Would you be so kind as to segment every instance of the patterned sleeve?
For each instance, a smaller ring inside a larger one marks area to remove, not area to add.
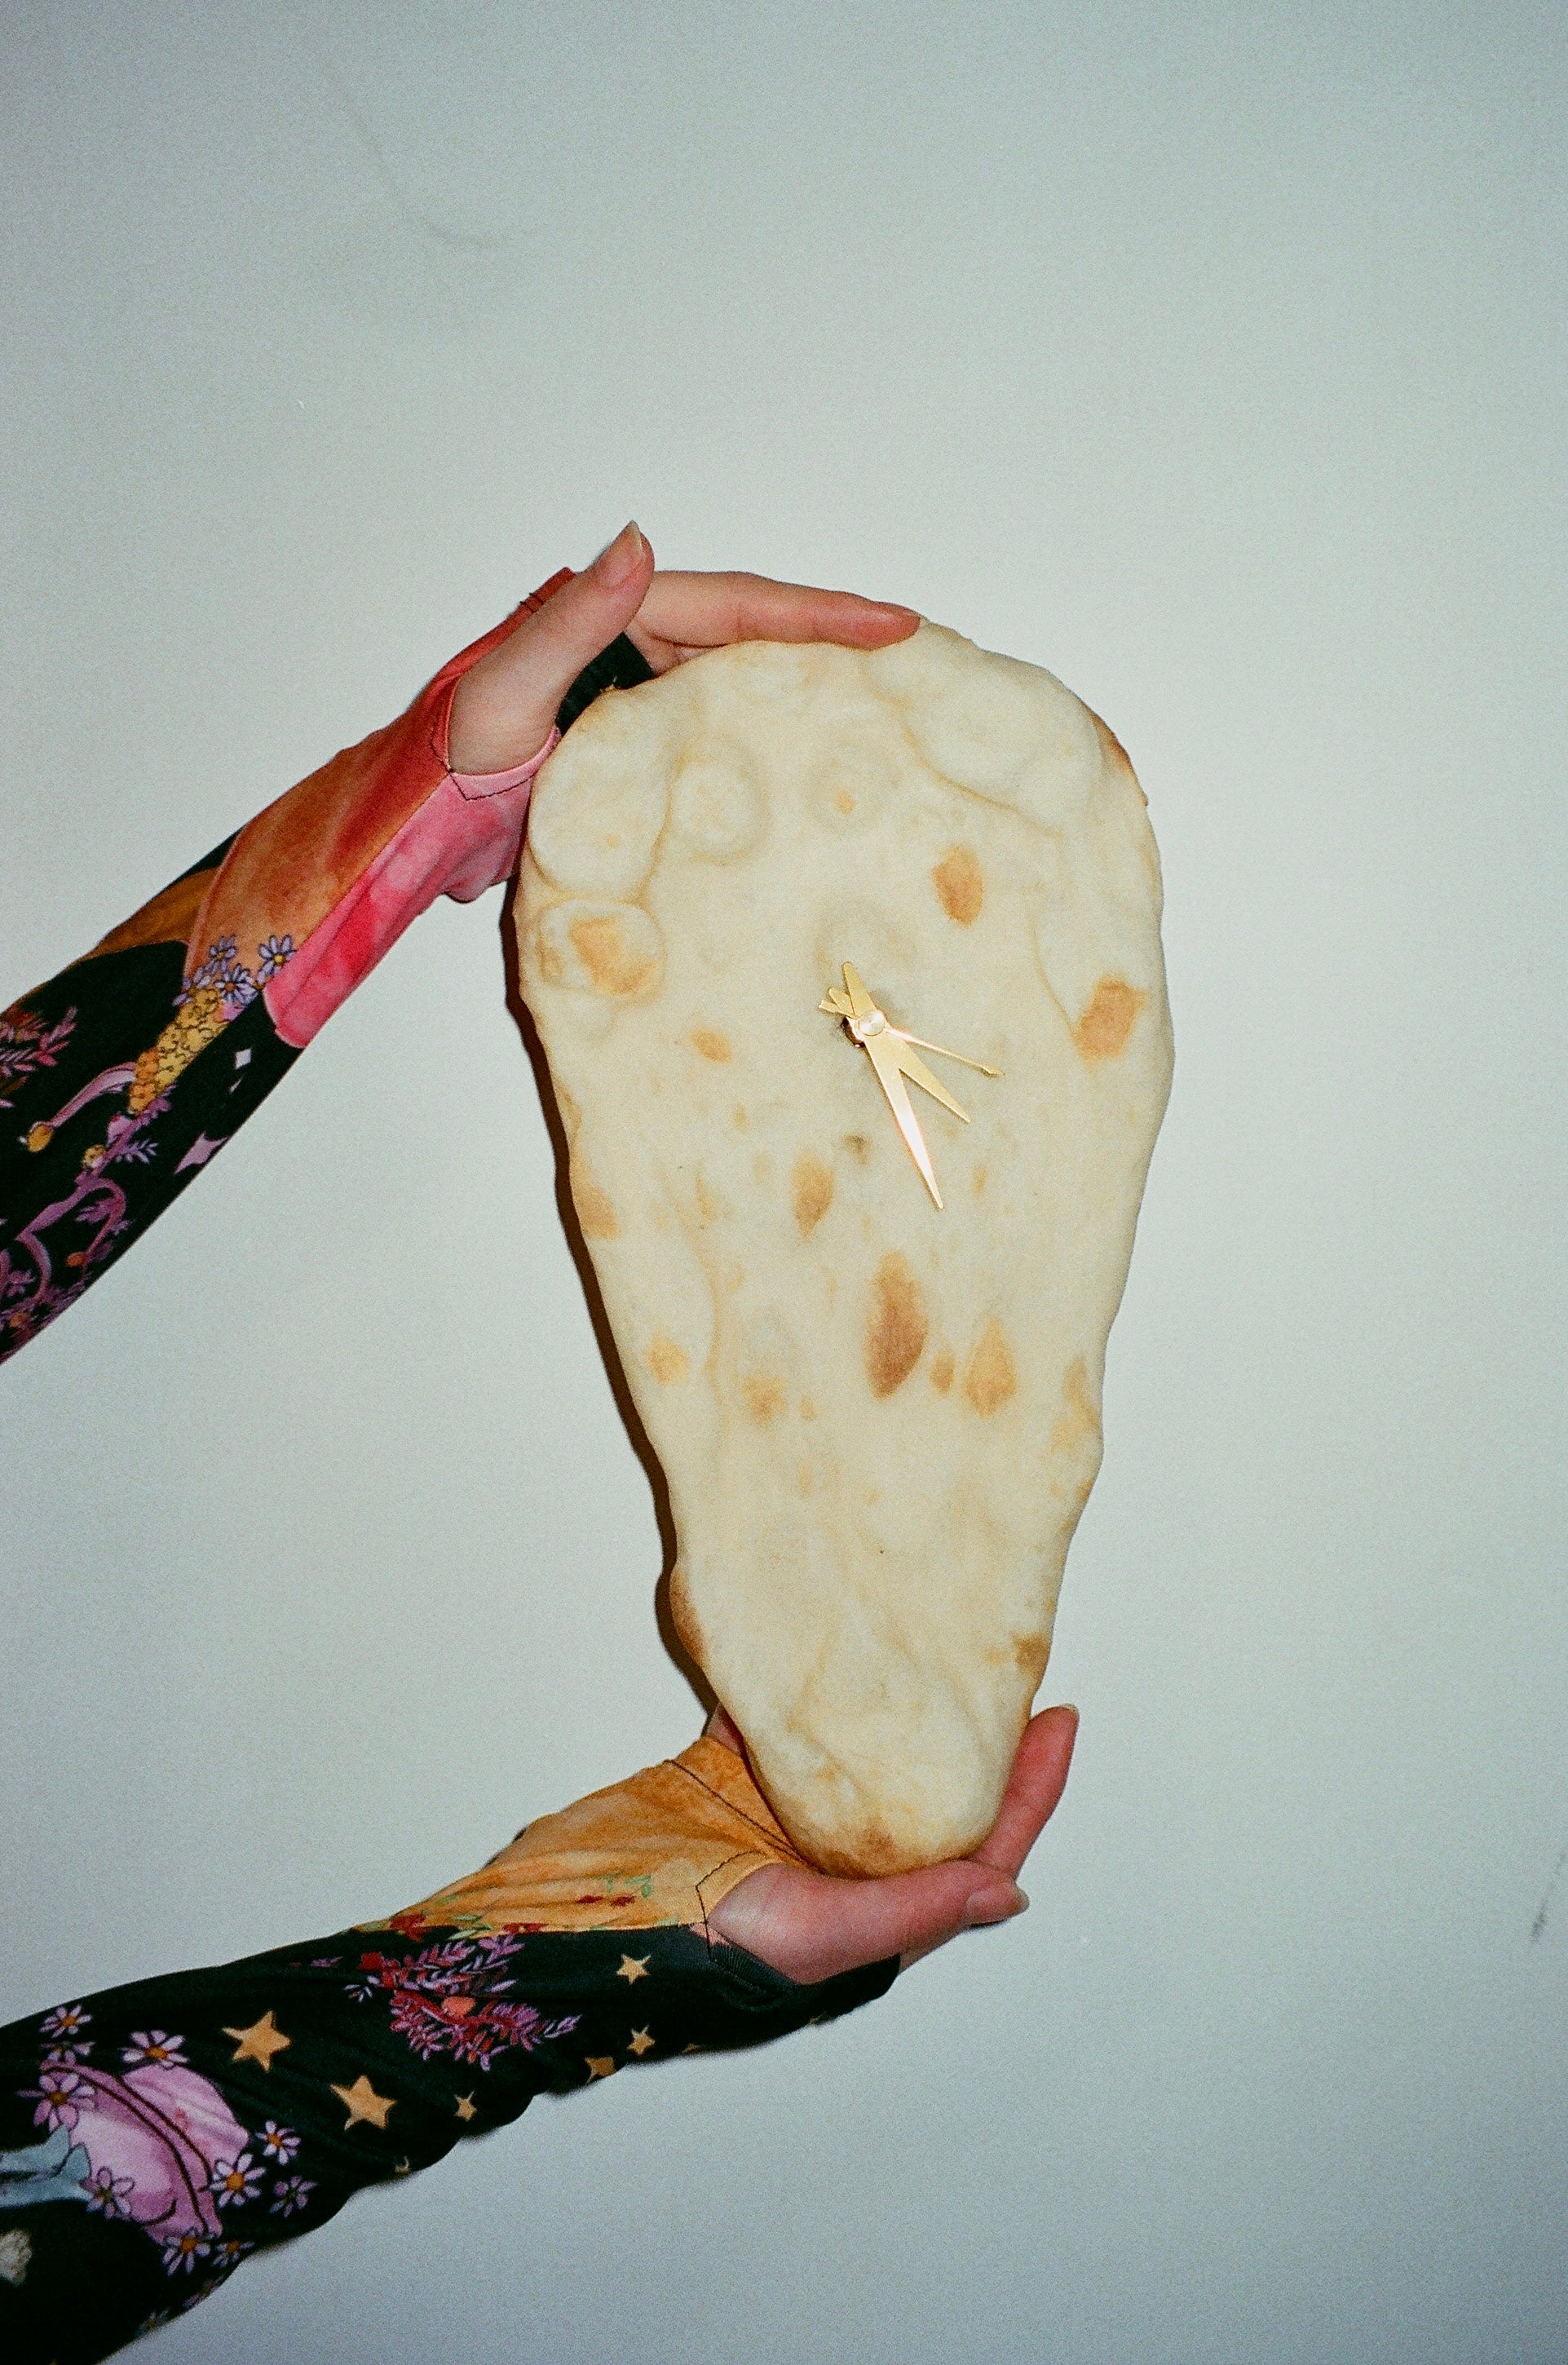
[[[330,1015],[416,916],[443,892],[466,902],[506,878],[517,859],[532,778],[555,742],[514,771],[476,778],[453,774],[445,759],[452,692],[464,672],[571,577],[563,570],[487,635],[452,660],[398,720],[304,779],[146,903],[85,956],[0,1014],[0,1362],[73,1302],[135,1239],[236,1133]],[[578,677],[559,712],[562,730],[604,689],[647,680],[650,671],[631,642],[620,639]]]
[[[707,1737],[678,1757],[532,1825],[480,1871],[404,1913],[226,1966],[167,1976],[61,2004],[0,2031],[0,2354],[12,2365],[87,2365],[211,2295],[244,2259],[315,2230],[364,2186],[403,2179],[519,2116],[536,2094],[563,2094],[692,2052],[748,2046],[840,2015],[884,1992],[898,1970],[893,1961],[802,1987],[712,1935],[707,1917],[732,1887],[763,1864],[800,1861],[736,1754]]]

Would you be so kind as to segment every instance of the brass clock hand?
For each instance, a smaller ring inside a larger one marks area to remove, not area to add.
[[[909,1098],[905,1079],[913,1082],[966,1124],[969,1116],[916,1055],[915,1047],[958,1060],[992,1077],[1001,1074],[996,1068],[924,1041],[891,1025],[850,962],[843,965],[844,989],[830,988],[817,1007],[823,1013],[839,1018],[852,1039],[867,1051],[904,1142],[939,1209],[944,1206],[924,1140]]]
[[[863,1043],[900,1131],[938,1210],[944,1205],[926,1146],[903,1080],[902,1060],[898,1047],[885,1029]]]

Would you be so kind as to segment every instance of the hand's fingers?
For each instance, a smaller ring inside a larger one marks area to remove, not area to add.
[[[456,772],[477,773],[507,769],[529,760],[547,740],[563,697],[583,667],[623,631],[644,600],[655,564],[651,548],[633,523],[625,528],[586,572],[575,577],[464,676],[454,696],[448,735],[448,758]]]
[[[1031,1720],[1020,1744],[995,1826],[974,1854],[974,1863],[991,1866],[1006,1877],[1015,1877],[1036,1840],[1060,1799],[1067,1780],[1079,1727],[1079,1712],[1074,1707],[1060,1705],[1045,1709]]]
[[[971,1857],[881,1879],[842,1879],[785,1866],[767,1866],[737,1885],[709,1918],[714,1932],[801,1981],[820,1979],[897,1954],[905,1965],[969,1928],[1011,1917],[1027,1905],[1014,1876],[1064,1791],[1079,1723],[1077,1709],[1060,1705],[1033,1718],[1020,1744],[998,1820],[990,1835]],[[739,1749],[741,1738],[722,1709],[717,1709],[708,1726],[711,1734]]]
[[[906,1958],[929,1950],[967,1927],[1010,1917],[1026,1903],[1014,1883],[993,1871],[963,1860],[880,1879],[841,1879],[780,1864],[764,1867],[735,1886],[710,1916],[710,1925],[721,1937],[758,1956],[793,1979],[810,1984],[895,1955]]]
[[[675,570],[656,574],[629,633],[653,663],[672,661],[699,650],[754,639],[795,642],[823,641],[872,650],[909,637],[919,625],[918,612],[902,605],[872,601],[857,595],[783,583],[744,573],[701,573]]]

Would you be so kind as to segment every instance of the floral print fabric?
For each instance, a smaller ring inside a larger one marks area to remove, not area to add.
[[[326,2223],[357,2190],[431,2166],[461,2140],[515,2120],[538,2092],[564,2093],[682,2053],[758,2043],[856,2006],[889,1985],[894,1964],[801,1989],[748,1956],[710,1942],[683,1850],[711,1862],[714,1833],[629,1810],[596,1837],[616,1852],[617,1876],[571,1903],[572,1928],[492,1926],[520,1879],[508,1855],[474,1910],[415,1908],[381,1925],[67,2001],[0,2030],[0,2355],[7,2365],[88,2365],[209,2297],[243,2260]],[[0,1361],[64,1311],[224,1148],[300,1054],[273,1026],[265,996],[303,947],[287,924],[201,930],[243,831],[155,897],[84,958],[0,1014]],[[559,712],[563,730],[601,689],[648,678],[633,645],[619,641],[582,674]],[[357,835],[338,801],[330,814],[336,859],[324,861],[340,904],[361,875],[342,867],[342,845],[362,842],[369,862],[386,835],[371,816]],[[696,1920],[645,1924],[650,1900],[688,1891]],[[291,822],[293,855],[310,862],[308,798]],[[559,1917],[559,1902],[542,1896],[530,1910]]]
[[[755,2045],[852,2009],[886,1989],[893,1963],[805,1989],[684,1924],[642,1932],[469,1933],[418,1928],[351,1931],[217,1968],[174,1975],[66,2003],[0,2032],[0,2353],[10,2365],[85,2365],[210,2296],[244,2259],[325,2224],[358,2189],[422,2170],[465,2139],[514,2121],[538,2093],[566,2094],[632,2068],[700,2051]]]
[[[498,635],[491,635],[447,667],[398,725],[373,735],[376,765],[359,766],[360,750],[336,758],[153,898],[90,954],[0,1013],[0,1362],[71,1306],[222,1149],[299,1055],[273,1022],[265,996],[304,947],[281,918],[255,922],[248,934],[201,929],[207,911],[225,909],[224,886],[258,830],[286,857],[284,893],[297,901],[319,870],[330,876],[332,902],[322,913],[308,897],[300,903],[328,930],[385,846],[386,815],[344,816],[342,781],[364,777],[365,802],[431,793],[445,775],[430,744],[431,714],[443,708],[461,669]],[[647,679],[649,670],[633,644],[620,640],[584,671],[560,710],[564,729],[601,689]],[[521,605],[524,614],[566,577],[561,576]]]

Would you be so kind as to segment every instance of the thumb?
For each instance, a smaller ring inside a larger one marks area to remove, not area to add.
[[[640,609],[654,571],[654,553],[635,523],[629,523],[584,573],[575,577],[463,676],[454,695],[448,727],[448,759],[454,771],[476,774],[510,768],[530,760],[548,738],[565,694],[582,669],[621,633]]]

